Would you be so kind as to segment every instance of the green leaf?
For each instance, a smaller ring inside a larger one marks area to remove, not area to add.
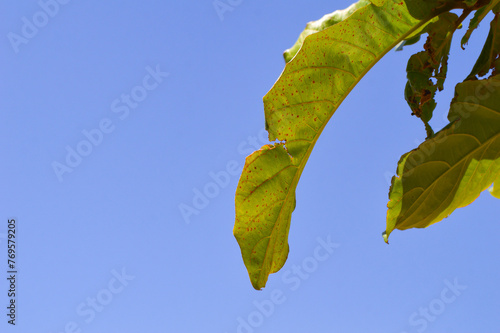
[[[473,31],[475,30],[490,11],[497,12],[500,10],[500,0],[493,0],[486,6],[482,7],[476,11],[472,19],[470,20],[468,29],[461,41],[461,46],[463,50],[465,46],[468,42]]]
[[[452,36],[456,28],[455,23],[459,17],[455,14],[447,12],[440,15],[437,21],[427,25],[424,32],[428,33],[427,41],[424,46],[425,51],[418,52],[410,57],[407,67],[407,75],[408,81],[405,88],[405,98],[412,111],[412,115],[415,115],[423,121],[427,129],[428,137],[432,136],[433,132],[428,123],[432,117],[433,111],[436,107],[435,96],[436,92],[444,89],[444,83],[447,73],[447,65],[452,38]]]
[[[316,33],[336,24],[344,20],[357,10],[361,8],[370,4],[370,1],[366,0],[360,0],[347,8],[343,10],[337,10],[330,14],[324,15],[321,19],[307,23],[305,30],[300,34],[298,39],[294,45],[289,49],[286,50],[283,55],[286,63],[288,63],[296,54],[299,50],[303,43],[306,37],[314,33]],[[376,1],[381,3],[382,1]]]
[[[450,123],[432,138],[427,140],[416,149],[402,156],[397,166],[397,176],[393,177],[389,195],[387,219],[386,239],[394,229],[423,228],[440,221],[451,214],[455,209],[470,204],[500,176],[500,76],[495,76],[485,80],[465,81],[457,85],[448,117]]]
[[[284,263],[288,249],[288,233],[292,211],[295,206],[295,192],[299,179],[318,137],[337,108],[363,76],[391,49],[425,23],[415,19],[410,15],[404,2],[388,1],[381,7],[368,5],[356,11],[345,20],[322,31],[308,36],[296,56],[289,62],[278,80],[264,98],[266,125],[271,141],[280,140],[279,144],[265,146],[247,158],[236,192],[236,219],[233,232],[241,248],[243,259],[255,290],[265,287],[269,274],[278,271]]]
[[[247,157],[237,190],[235,201],[237,214],[234,233],[240,245],[245,264],[249,273],[251,281],[255,289],[261,289],[266,283],[268,274],[276,272],[282,267],[286,260],[288,253],[288,245],[287,241],[291,215],[295,207],[295,192],[290,190],[292,185],[290,180],[295,178],[298,171],[298,167],[291,158],[282,144],[267,145]],[[281,191],[276,191],[277,187]]]
[[[490,24],[490,30],[486,41],[479,57],[467,79],[470,80],[476,79],[476,75],[480,77],[484,76],[492,69],[497,69],[499,64],[500,48],[500,24],[499,20],[500,13],[496,12],[494,18]]]
[[[475,12],[473,18],[470,20],[468,29],[462,38],[461,43],[461,45],[462,49],[466,49],[464,47],[468,42],[472,33],[479,25],[479,24],[484,18],[488,12],[487,7],[483,7],[481,8]]]

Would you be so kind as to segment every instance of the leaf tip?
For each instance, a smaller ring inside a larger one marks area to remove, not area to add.
[[[495,184],[489,188],[488,189],[488,190],[493,197],[500,199],[500,192],[499,188],[500,184],[499,186],[496,181]]]
[[[264,286],[260,286],[256,283],[258,282],[251,281],[252,283],[253,288],[257,291],[262,291],[263,287],[266,287]]]
[[[389,235],[385,230],[382,234],[384,240],[386,244],[390,244],[389,243],[388,239]]]

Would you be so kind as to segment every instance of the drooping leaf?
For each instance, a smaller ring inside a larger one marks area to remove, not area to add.
[[[393,177],[389,195],[387,218],[387,228],[384,237],[387,241],[389,235],[394,229],[423,228],[440,221],[451,214],[455,209],[471,203],[500,176],[500,76],[494,76],[486,80],[465,81],[457,85],[448,116],[450,123],[432,138],[427,140],[416,149],[402,156],[397,166],[397,176]]]
[[[436,92],[443,90],[447,71],[447,65],[453,32],[455,31],[455,23],[458,18],[456,14],[447,12],[440,15],[437,21],[427,25],[425,31],[428,35],[427,40],[424,46],[425,51],[418,52],[410,57],[407,67],[407,75],[408,81],[405,88],[405,98],[412,111],[412,115],[415,115],[423,121],[427,129],[428,137],[432,136],[433,132],[428,123],[432,117],[433,111],[436,107],[435,96]]]
[[[344,20],[357,10],[365,6],[370,4],[370,0],[360,0],[347,8],[343,10],[337,10],[332,13],[323,16],[321,19],[307,23],[305,30],[300,34],[298,39],[294,45],[289,49],[286,50],[283,55],[286,63],[288,63],[296,54],[299,50],[303,43],[306,37],[314,33],[316,33],[336,24]]]
[[[475,30],[490,11],[496,12],[500,11],[500,0],[492,0],[489,4],[478,9],[469,23],[469,27],[467,31],[463,37],[461,41],[461,46],[463,50],[465,46],[468,42],[473,31]]]
[[[282,144],[267,145],[247,157],[244,169],[239,182],[235,200],[237,215],[237,219],[234,232],[240,244],[242,254],[254,288],[259,289],[265,285],[269,273],[277,272],[284,264],[288,255],[288,245],[287,241],[291,214],[295,207],[295,192],[290,188],[294,185],[291,182],[299,171],[298,167],[291,158]]]
[[[236,192],[236,219],[233,232],[241,248],[243,259],[255,290],[265,287],[269,274],[277,271],[284,264],[288,251],[288,234],[292,212],[295,206],[295,191],[301,174],[316,142],[327,122],[344,99],[365,74],[391,49],[425,23],[412,18],[403,2],[391,0],[380,7],[371,4],[359,9],[343,21],[315,34],[308,36],[297,54],[286,66],[281,76],[264,98],[266,125],[271,141],[280,140],[280,144],[268,145],[250,155],[247,159]]]
[[[496,12],[494,18],[490,24],[490,28],[488,36],[480,55],[471,72],[467,78],[469,80],[476,79],[476,75],[480,77],[484,76],[492,69],[497,70],[500,63],[500,13]]]
[[[464,47],[468,42],[472,33],[479,25],[479,24],[486,15],[488,12],[486,11],[487,7],[482,7],[475,12],[473,18],[470,20],[468,29],[462,38],[461,43],[461,44],[462,49],[466,49]]]

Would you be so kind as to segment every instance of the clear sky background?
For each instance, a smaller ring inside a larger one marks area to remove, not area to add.
[[[263,143],[264,116],[262,99],[284,68],[282,52],[293,44],[307,22],[349,5],[350,1],[232,1],[231,10],[219,17],[211,1],[61,1],[59,8],[47,7],[53,16],[44,15],[39,1],[0,1],[0,78],[0,180],[0,282],[0,331],[29,333],[110,332],[223,332],[348,332],[398,333],[429,332],[498,332],[500,307],[499,223],[500,204],[486,192],[477,201],[430,228],[392,233],[390,246],[383,242],[388,186],[400,155],[414,148],[426,137],[423,125],[411,113],[403,98],[406,61],[422,44],[388,54],[357,86],[333,117],[318,142],[299,183],[290,232],[290,253],[284,269],[270,277],[265,290],[253,290],[232,232],[234,221],[234,193],[245,156]],[[473,35],[465,52],[457,45],[465,29],[455,36],[446,89],[439,97],[433,124],[436,130],[443,126],[455,85],[468,75],[487,35],[489,19]],[[17,219],[17,326],[7,324],[7,254],[5,237],[9,218]],[[8,34],[22,35],[24,26],[35,19],[41,27],[24,29],[28,37],[14,48]],[[181,214],[180,206],[197,209],[189,218]],[[200,190],[211,193],[206,200],[196,197]],[[321,242],[335,243],[328,249],[321,247]]]

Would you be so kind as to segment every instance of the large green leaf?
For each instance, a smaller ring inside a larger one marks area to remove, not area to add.
[[[360,0],[347,8],[343,10],[337,10],[332,13],[323,16],[321,19],[307,23],[306,27],[299,37],[295,44],[289,49],[286,50],[283,55],[285,60],[285,62],[289,62],[296,54],[299,50],[303,43],[306,37],[314,33],[321,31],[342,21],[348,17],[357,10],[371,3],[367,0]]]
[[[264,146],[247,158],[236,192],[236,219],[233,232],[241,248],[243,259],[249,273],[253,288],[260,289],[265,286],[269,274],[277,271],[283,266],[288,254],[288,234],[292,212],[295,206],[295,190],[301,174],[315,144],[324,127],[337,108],[363,76],[390,50],[425,23],[414,18],[410,15],[403,1],[385,1],[381,7],[371,4],[357,10],[345,20],[317,33],[308,36],[297,54],[286,66],[279,79],[264,98],[266,125],[271,141],[280,140],[277,144]]]
[[[495,76],[485,80],[476,80],[466,81],[457,85],[448,117],[450,124],[440,131],[431,139],[427,140],[416,149],[404,155],[398,163],[397,176],[393,177],[389,197],[387,217],[387,228],[384,236],[387,242],[389,234],[395,229],[423,228],[440,221],[451,214],[455,209],[471,203],[500,176],[500,76]]]

